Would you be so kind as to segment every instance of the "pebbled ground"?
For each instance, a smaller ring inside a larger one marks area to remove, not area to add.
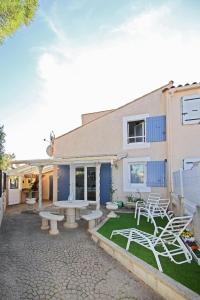
[[[124,300],[137,299],[146,300],[163,299],[141,281],[135,277],[94,243],[87,232],[84,221],[80,221],[78,229],[65,230],[59,223],[60,234],[57,236],[50,236],[47,231],[40,231],[41,220],[38,215],[34,214],[16,213],[9,213],[4,218],[0,231],[0,299],[3,300],[53,299],[58,300],[71,300],[86,299],[111,300],[109,299]]]

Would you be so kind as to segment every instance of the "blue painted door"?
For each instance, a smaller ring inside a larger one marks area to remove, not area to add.
[[[49,178],[49,200],[53,200],[53,175],[50,175]]]
[[[68,165],[60,165],[58,171],[58,201],[64,200],[68,200],[69,195],[70,191],[70,166]]]
[[[112,185],[111,170],[111,164],[109,163],[103,163],[101,164],[100,173],[100,202],[101,204],[105,204],[106,202],[110,201],[111,189]]]

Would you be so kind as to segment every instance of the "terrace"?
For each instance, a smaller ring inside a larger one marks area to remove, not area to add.
[[[101,299],[105,300],[114,299],[153,299],[157,300],[162,298],[149,287],[136,277],[129,272],[115,260],[106,253],[92,241],[86,229],[86,223],[83,221],[79,221],[79,227],[75,229],[66,229],[59,223],[59,228],[60,234],[56,236],[49,235],[47,231],[40,231],[41,219],[37,214],[23,213],[24,206],[19,205],[15,208],[8,208],[4,217],[0,231],[0,263],[1,267],[0,278],[0,299],[19,300],[26,299],[71,299]]]

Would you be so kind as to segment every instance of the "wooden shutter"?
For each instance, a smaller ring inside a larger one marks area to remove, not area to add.
[[[182,99],[182,120],[183,124],[198,124],[200,121],[200,94],[195,94],[197,95],[191,95],[183,96]]]
[[[146,120],[146,141],[149,142],[156,142],[165,141],[166,139],[166,116],[162,116],[148,117]]]
[[[103,163],[101,164],[100,173],[100,202],[101,204],[105,204],[106,202],[110,201],[111,190],[112,186],[111,169],[111,164],[109,163]]]
[[[165,187],[166,185],[166,162],[164,161],[148,161],[147,164],[147,186],[152,187]]]

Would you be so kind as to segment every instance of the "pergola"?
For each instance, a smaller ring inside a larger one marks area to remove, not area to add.
[[[121,159],[116,155],[103,155],[101,156],[91,156],[77,157],[57,158],[41,159],[19,160],[12,160],[12,166],[13,168],[7,171],[8,176],[14,175],[18,176],[31,173],[38,174],[39,179],[38,196],[38,205],[40,210],[42,207],[42,174],[50,170],[54,169],[56,175],[57,177],[57,166],[62,165],[84,164],[88,164],[95,163],[97,169],[97,173],[100,174],[100,167],[101,163],[108,163],[108,161],[112,165],[114,161]],[[100,195],[97,200],[97,207],[101,206],[100,205]],[[98,176],[97,188],[100,189],[100,181]],[[57,195],[56,197],[54,192],[53,202],[57,200]],[[21,165],[15,169],[16,165],[17,165]],[[58,178],[54,178],[54,180],[56,179]]]

